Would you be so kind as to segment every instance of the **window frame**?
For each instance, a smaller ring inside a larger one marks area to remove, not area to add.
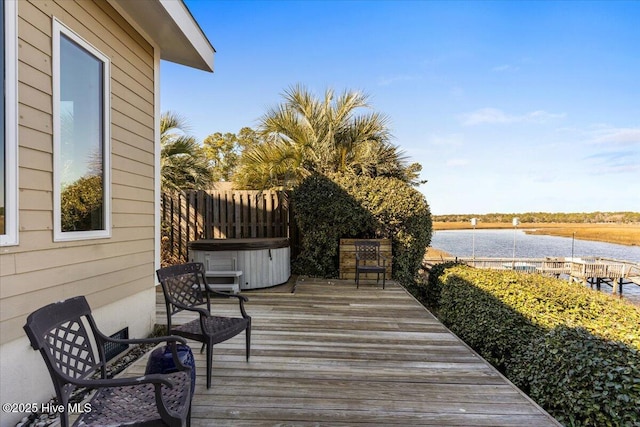
[[[4,65],[5,79],[4,83],[5,107],[5,133],[4,137],[5,151],[5,174],[4,178],[5,190],[5,233],[0,235],[0,246],[13,246],[19,244],[19,233],[18,184],[18,98],[17,93],[18,89],[17,72],[18,63],[17,52],[17,2],[6,0],[2,2],[4,7]]]
[[[95,47],[57,19],[53,18],[52,68],[53,80],[53,139],[54,157],[53,178],[54,209],[53,213],[54,225],[54,242],[106,238],[111,238],[111,163],[110,159],[111,149],[110,129],[111,119],[110,99],[111,95],[110,82],[110,59]],[[61,35],[65,36],[103,63],[103,103],[102,107],[103,113],[103,148],[102,152],[103,164],[103,204],[104,230],[76,231],[62,231],[61,192],[61,104],[60,96],[61,92],[61,74],[60,51]]]

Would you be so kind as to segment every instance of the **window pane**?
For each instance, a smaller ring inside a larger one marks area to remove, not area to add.
[[[104,230],[104,195],[103,86],[104,63],[62,34],[60,40],[60,151],[61,169],[60,173],[61,209],[61,228],[62,232],[79,231]]]

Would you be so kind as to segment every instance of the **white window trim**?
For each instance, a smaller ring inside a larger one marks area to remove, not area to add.
[[[19,245],[19,229],[18,220],[19,216],[18,201],[18,121],[17,117],[18,103],[17,89],[18,85],[17,78],[17,2],[11,1],[4,1],[4,8],[5,44],[4,48],[5,54],[5,163],[5,234],[0,234],[0,246],[8,246]]]
[[[53,132],[54,154],[53,180],[54,206],[53,216],[54,220],[54,242],[106,238],[111,238],[111,168],[110,157],[111,151],[110,128],[111,119],[110,100],[110,59],[100,51],[55,18],[53,18],[53,50],[52,54],[53,76]],[[103,101],[104,121],[103,165],[104,199],[103,203],[104,215],[104,230],[62,232],[61,227],[60,182],[61,160],[60,156],[61,144],[60,97],[60,34],[62,34],[72,40],[104,63]]]

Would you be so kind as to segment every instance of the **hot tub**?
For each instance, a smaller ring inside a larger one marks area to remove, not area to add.
[[[207,270],[213,269],[212,265],[220,265],[228,261],[232,265],[226,269],[239,270],[243,272],[239,281],[241,290],[264,288],[282,284],[288,281],[290,274],[290,247],[288,238],[239,238],[237,239],[205,239],[188,242],[189,258],[192,262],[202,262]]]

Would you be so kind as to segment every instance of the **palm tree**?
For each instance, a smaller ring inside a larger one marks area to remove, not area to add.
[[[269,110],[261,119],[259,129],[264,142],[243,153],[236,179],[242,185],[260,188],[281,186],[290,187],[313,172],[325,174],[340,172],[373,176],[390,175],[401,177],[407,169],[406,161],[396,147],[390,143],[391,136],[387,126],[388,118],[380,113],[360,113],[361,109],[370,109],[367,95],[356,91],[346,91],[337,97],[331,89],[326,90],[323,99],[317,98],[303,86],[294,86],[283,92],[284,102],[278,106]]]
[[[171,111],[162,113],[160,122],[161,144],[161,186],[163,192],[175,192],[190,189],[208,189],[212,183],[212,176],[207,159],[195,138],[186,134],[188,127],[183,117]]]

